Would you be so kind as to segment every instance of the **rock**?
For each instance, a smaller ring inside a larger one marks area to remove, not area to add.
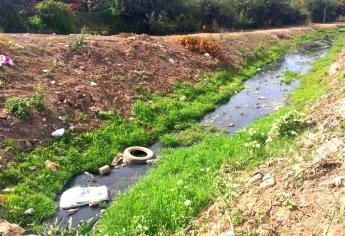
[[[12,224],[6,221],[7,220],[0,219],[0,235],[3,236],[18,236],[23,234],[24,233],[24,229],[22,229],[19,225],[15,224]]]
[[[146,160],[146,164],[151,165],[156,164],[157,160],[150,159],[152,160]]]
[[[111,166],[116,167],[116,166],[120,166],[123,162],[124,161],[122,153],[119,153],[113,160],[111,164]]]
[[[105,166],[99,168],[98,171],[100,175],[106,175],[110,173],[111,171],[111,169],[109,165],[105,165]]]
[[[52,133],[51,135],[56,138],[59,137],[63,136],[65,132],[65,129],[63,128],[61,129],[59,129],[53,132]]]
[[[27,209],[24,213],[24,214],[28,215],[32,215],[34,211],[34,209],[32,208]]]
[[[48,159],[45,163],[45,167],[53,171],[54,172],[56,172],[60,166],[56,163],[49,160]]]
[[[70,216],[76,213],[79,209],[80,208],[74,208],[76,209],[71,209],[67,210],[69,216]]]
[[[262,179],[262,183],[260,184],[260,188],[263,189],[265,189],[271,187],[275,185],[275,181],[271,174],[269,173],[270,174],[266,174]]]
[[[258,172],[260,173],[257,173],[251,178],[249,182],[251,183],[255,183],[261,180],[262,180],[263,176],[262,173]]]

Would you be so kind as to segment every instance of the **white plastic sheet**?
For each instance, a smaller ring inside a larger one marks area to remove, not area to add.
[[[77,207],[90,204],[91,203],[95,203],[103,201],[109,200],[107,187],[105,186],[102,186],[98,187],[76,187],[66,190],[62,195],[60,201],[60,207],[64,209],[76,208]]]

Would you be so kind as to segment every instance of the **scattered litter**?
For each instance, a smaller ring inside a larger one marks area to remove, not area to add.
[[[336,176],[333,180],[333,185],[336,187],[341,187],[343,185],[345,178],[344,176]]]
[[[92,203],[100,203],[98,202],[109,200],[108,194],[108,190],[106,186],[101,186],[99,187],[85,187],[87,188],[80,187],[76,187],[66,190],[62,195],[60,201],[60,207],[64,209],[69,209],[74,208]]]
[[[23,213],[27,215],[32,215],[34,211],[33,208],[30,208],[28,209]]]
[[[49,160],[48,159],[45,163],[45,167],[53,171],[54,172],[56,172],[60,166],[56,163]]]
[[[46,74],[50,72],[49,71],[48,69],[43,69],[42,72]]]
[[[147,159],[146,164],[151,165],[152,165],[156,164],[157,160],[151,159],[152,160],[148,160]]]
[[[92,174],[88,172],[85,172],[83,173],[89,177],[91,178],[87,180],[90,182],[96,182],[96,178],[95,178],[93,174],[92,176]]]
[[[209,53],[205,53],[204,55],[205,57],[209,57],[211,55]]]
[[[235,127],[235,124],[233,123],[231,123],[227,126],[230,127]]]
[[[91,83],[90,81],[90,85],[93,86],[97,86],[97,84],[96,83],[92,81]]]
[[[54,80],[49,82],[52,84],[56,84],[56,81]]]
[[[111,171],[111,169],[109,165],[105,165],[105,166],[99,168],[98,171],[100,175],[106,175],[110,173]]]
[[[262,180],[263,176],[262,173],[259,172],[257,173],[251,178],[249,182],[251,183],[255,183],[261,180]]]
[[[169,62],[173,64],[175,63],[175,60],[171,58],[169,58]]]
[[[56,138],[59,137],[63,136],[65,132],[65,129],[63,128],[61,129],[59,129],[53,132],[52,133],[51,135]]]
[[[14,191],[14,188],[10,188],[8,187],[4,189],[1,191],[4,193],[10,193]]]
[[[12,66],[16,65],[12,62],[14,61],[9,57],[11,56],[0,55],[0,66],[4,65],[8,65]]]

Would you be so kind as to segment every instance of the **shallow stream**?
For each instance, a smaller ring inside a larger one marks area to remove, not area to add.
[[[314,52],[299,51],[285,55],[282,60],[267,67],[248,80],[244,84],[244,89],[229,99],[227,103],[219,107],[213,112],[205,116],[201,122],[204,126],[214,125],[218,128],[226,129],[229,134],[241,129],[258,118],[268,115],[286,104],[286,96],[298,87],[300,83],[297,79],[288,85],[280,80],[286,70],[298,73],[306,73],[310,71],[312,67],[312,63],[326,54],[327,48],[323,46],[314,48]],[[125,166],[118,169],[113,169],[109,175],[105,176],[95,176],[96,180],[95,184],[89,181],[90,177],[84,174],[74,177],[69,184],[64,187],[66,189],[78,186],[86,187],[87,186],[100,186],[104,185],[108,187],[110,199],[114,198],[120,192],[126,189],[135,183],[139,178],[147,173],[151,166],[145,165],[131,165]],[[90,219],[98,215],[102,209],[98,206],[94,207],[85,206],[80,208],[76,213],[70,216],[67,211],[59,208],[54,217],[49,221],[53,223],[58,218],[63,218],[62,225],[66,225],[71,216],[73,228],[81,221]],[[158,142],[150,148],[157,153],[164,147]],[[58,206],[61,195],[59,195],[56,200]]]

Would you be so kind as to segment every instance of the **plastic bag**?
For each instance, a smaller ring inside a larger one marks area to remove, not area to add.
[[[11,56],[0,55],[0,66],[4,65],[2,64],[7,65],[14,66],[13,60],[9,57]]]
[[[64,209],[76,208],[77,207],[85,205],[97,203],[103,201],[109,200],[108,194],[108,190],[106,186],[102,186],[98,187],[76,187],[66,190],[62,195],[60,201],[60,207]]]

